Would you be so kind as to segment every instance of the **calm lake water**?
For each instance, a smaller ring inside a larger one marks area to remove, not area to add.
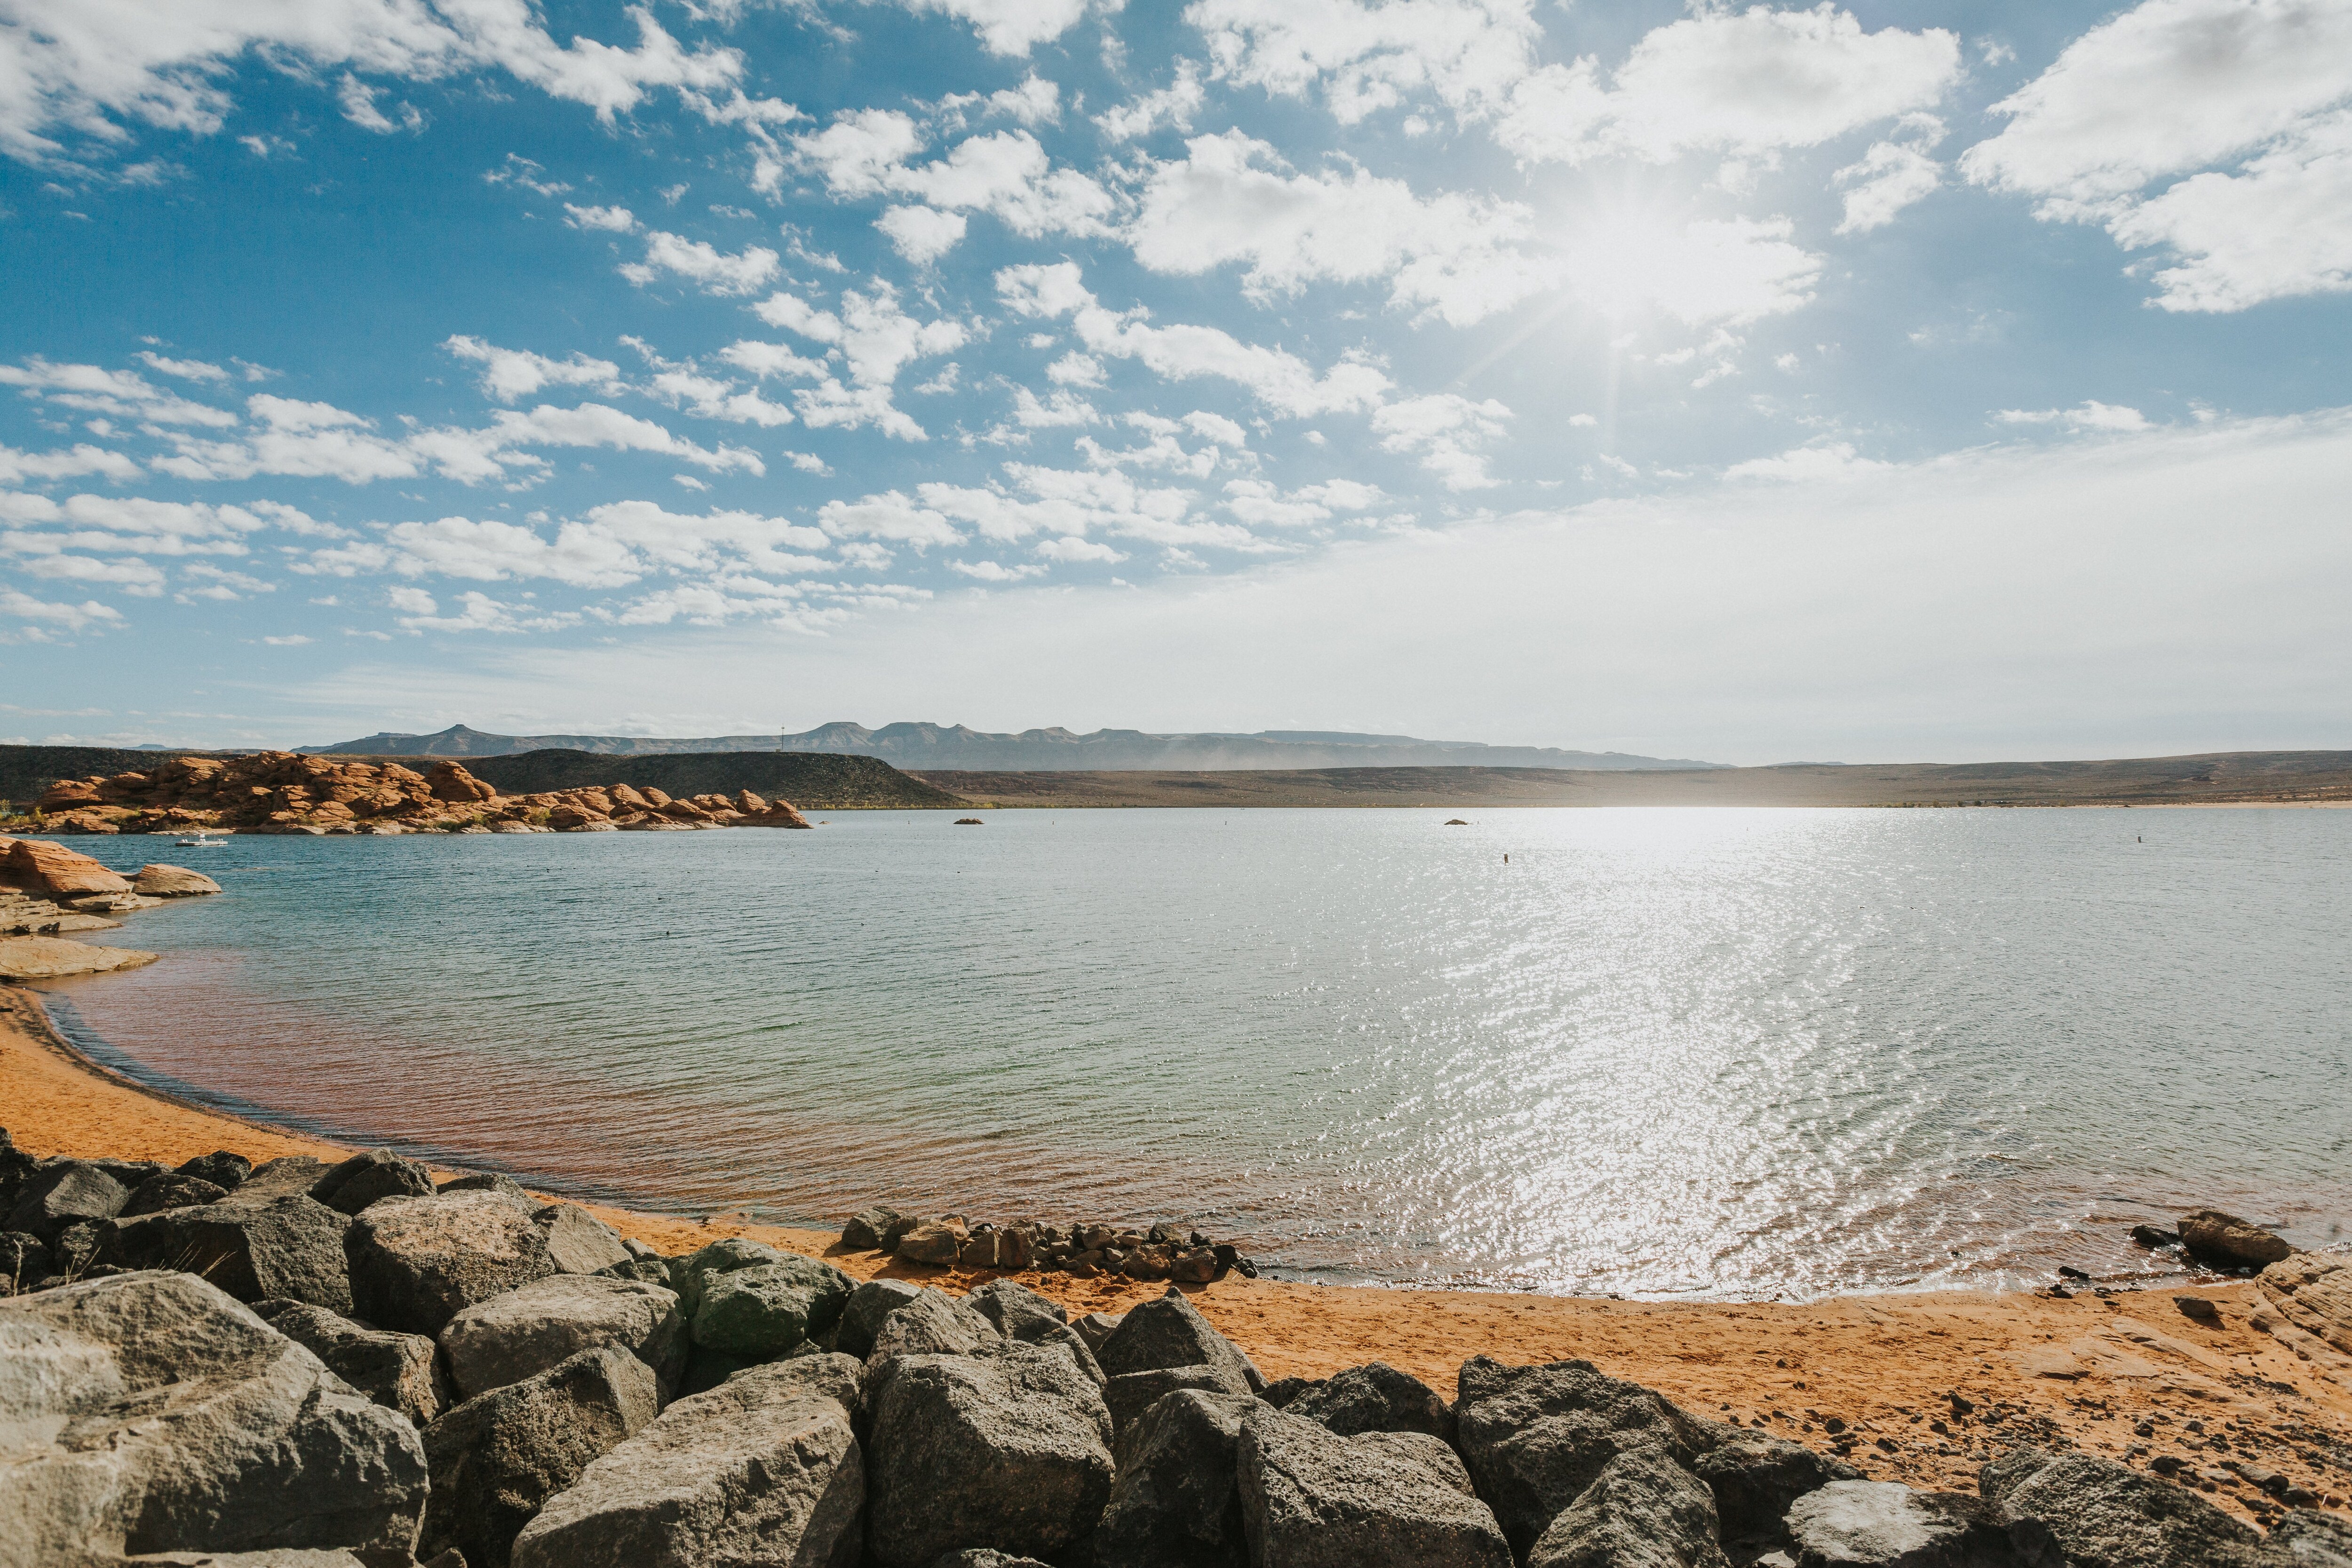
[[[995,812],[977,829],[936,814],[839,814],[816,832],[236,839],[220,850],[174,849],[165,838],[76,841],[121,869],[154,858],[202,866],[227,893],[139,914],[112,939],[166,954],[147,970],[51,987],[52,1016],[98,1054],[249,1115],[523,1174],[541,1184],[670,1211],[833,1221],[872,1200],[995,1218],[1180,1219],[1241,1240],[1291,1276],[1725,1298],[2041,1280],[2061,1261],[2116,1279],[2150,1272],[2121,1230],[2188,1204],[2233,1206],[2310,1246],[2342,1245],[2352,1201],[2352,813],[2315,810],[1489,810],[1464,827],[1427,810]]]

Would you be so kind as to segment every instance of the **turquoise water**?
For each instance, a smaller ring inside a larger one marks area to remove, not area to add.
[[[2061,1261],[2118,1279],[2149,1268],[2121,1229],[2188,1203],[2236,1206],[2315,1247],[2342,1242],[2352,1198],[2352,812],[2089,810],[1490,811],[1461,828],[1433,810],[997,812],[963,829],[940,814],[844,814],[815,832],[236,839],[220,850],[176,850],[163,838],[77,842],[121,868],[152,858],[202,865],[227,894],[139,914],[114,939],[166,954],[149,969],[52,987],[59,1022],[139,1071],[286,1123],[514,1170],[541,1183],[672,1211],[834,1220],[871,1200],[1001,1218],[1180,1219],[1238,1238],[1295,1276],[1735,1298],[2042,1279]]]

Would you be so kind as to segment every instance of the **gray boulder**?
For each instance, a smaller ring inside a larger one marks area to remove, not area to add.
[[[845,1225],[841,1236],[842,1245],[851,1250],[891,1250],[900,1237],[916,1223],[914,1219],[887,1205],[877,1205],[856,1215]]]
[[[468,1400],[427,1426],[422,1436],[431,1474],[431,1489],[418,1552],[425,1556],[455,1547],[471,1568],[507,1568],[515,1537],[551,1499],[576,1483],[590,1463],[654,1421],[657,1397],[653,1372],[628,1352],[607,1346],[583,1352],[545,1373]]]
[[[1115,1434],[1126,1434],[1131,1424],[1163,1399],[1178,1392],[1222,1395],[1247,1395],[1248,1390],[1232,1387],[1232,1379],[1220,1369],[1204,1364],[1130,1373],[1106,1378],[1100,1385],[1107,1407],[1112,1415]]]
[[[389,1148],[378,1148],[353,1156],[329,1169],[310,1189],[310,1195],[343,1214],[355,1215],[373,1203],[388,1196],[429,1196],[436,1191],[429,1170],[419,1163],[404,1157]]]
[[[530,1217],[493,1193],[467,1193],[383,1199],[353,1220],[347,1239],[352,1296],[359,1316],[386,1328],[436,1336],[452,1317],[467,1307],[553,1274],[544,1238]]]
[[[751,1268],[772,1265],[782,1261],[782,1254],[763,1244],[740,1238],[728,1238],[707,1245],[692,1253],[670,1260],[673,1286],[680,1299],[680,1309],[689,1322],[699,1309],[708,1282],[727,1273]]]
[[[1102,1345],[1123,1321],[1123,1315],[1093,1312],[1083,1315],[1072,1322],[1071,1326],[1087,1344],[1089,1348],[1098,1353]]]
[[[135,1217],[173,1208],[209,1205],[227,1195],[227,1189],[204,1179],[173,1173],[149,1178],[131,1192],[118,1217]]]
[[[2292,1256],[2295,1248],[2273,1233],[2243,1218],[2220,1211],[2202,1209],[2180,1216],[2179,1233],[2188,1253],[2196,1260],[2219,1268],[2249,1268],[2257,1269]]]
[[[1065,1353],[1012,1344],[996,1356],[918,1355],[895,1359],[872,1404],[869,1474],[868,1549],[884,1568],[925,1568],[944,1553],[973,1547],[1052,1557],[1072,1546],[1095,1527],[1112,1489],[1111,1422],[1098,1394]]]
[[[2091,1455],[2021,1447],[1980,1468],[1979,1490],[2012,1521],[2039,1525],[2057,1543],[2069,1568],[2236,1568],[2259,1563],[2257,1532],[2183,1487]]]
[[[922,1288],[899,1279],[871,1279],[859,1284],[846,1300],[837,1321],[835,1346],[843,1352],[862,1358],[871,1353],[877,1333],[889,1314],[922,1294]]]
[[[557,1204],[540,1208],[534,1217],[545,1234],[551,1259],[559,1274],[592,1275],[634,1259],[616,1231],[575,1205]]]
[[[1693,1460],[1692,1471],[1712,1489],[1725,1541],[1776,1537],[1790,1506],[1798,1499],[1835,1480],[1862,1480],[1864,1473],[1847,1462],[1768,1434],[1706,1422],[1706,1439],[1713,1444]]]
[[[193,1158],[175,1168],[175,1173],[206,1181],[226,1190],[235,1191],[253,1171],[253,1163],[247,1157],[230,1151],[222,1150]]]
[[[941,1555],[929,1568],[1050,1568],[1049,1564],[1032,1557],[1009,1554],[985,1548],[956,1552]]]
[[[1575,1501],[1618,1453],[1643,1447],[1662,1447],[1675,1462],[1686,1465],[1694,1458],[1696,1431],[1692,1420],[1662,1397],[1634,1384],[1605,1376],[1588,1362],[1573,1361],[1513,1368],[1480,1355],[1461,1366],[1454,1410],[1457,1445],[1481,1495],[1492,1507],[1515,1552],[1528,1552],[1555,1518]]]
[[[70,1225],[110,1220],[122,1210],[131,1190],[94,1163],[74,1160],[46,1161],[25,1180],[4,1228],[51,1240]]]
[[[516,1205],[528,1214],[536,1215],[544,1205],[509,1174],[492,1173],[478,1173],[450,1179],[438,1184],[435,1191],[441,1194],[473,1192],[488,1192]]]
[[[276,1330],[311,1352],[335,1374],[375,1404],[404,1415],[419,1427],[428,1424],[454,1402],[430,1338],[365,1328],[323,1308],[294,1300],[278,1300],[257,1302],[254,1310]]]
[[[865,1458],[852,1429],[858,1365],[836,1354],[761,1366],[670,1407],[660,1418],[589,1465],[573,1486],[554,1497],[516,1539],[511,1561],[516,1568],[724,1568],[758,1563],[793,1564],[794,1568],[854,1568],[862,1549],[861,1512],[866,1496]]]
[[[1252,1563],[1296,1568],[1512,1568],[1512,1554],[1493,1513],[1470,1489],[1468,1477],[1445,1446],[1424,1435],[1383,1433],[1342,1438],[1316,1423],[1261,1405],[1244,1418],[1236,1444],[1236,1470],[1244,1524]]]
[[[1548,1527],[1528,1555],[1528,1568],[1727,1568],[1714,1499],[1708,1487],[1668,1458],[1661,1447],[1633,1448],[1612,1458],[1583,1493]]]
[[[690,1326],[695,1344],[759,1362],[787,1354],[801,1342],[832,1327],[856,1284],[838,1268],[804,1257],[785,1254],[775,1263],[730,1271],[708,1279]]]
[[[256,1202],[264,1202],[292,1195],[307,1195],[330,1168],[324,1161],[311,1156],[284,1156],[252,1169],[236,1189],[241,1198]]]
[[[1451,1443],[1454,1426],[1451,1405],[1417,1378],[1382,1363],[1377,1363],[1343,1371],[1303,1389],[1283,1405],[1291,1414],[1317,1421],[1339,1436],[1347,1436],[1372,1431],[1422,1432]]]
[[[664,1287],[593,1276],[557,1274],[462,1310],[445,1326],[437,1339],[461,1397],[468,1398],[536,1375],[585,1350],[609,1345],[627,1352],[647,1365],[665,1395],[677,1388],[684,1373],[687,1343],[675,1294]]]
[[[1116,1443],[1117,1475],[1109,1499],[1089,1548],[1090,1561],[1100,1568],[1238,1568],[1247,1550],[1235,1478],[1237,1444],[1242,1424],[1255,1405],[1250,1395],[1182,1392],[1162,1398],[1128,1426]]]
[[[632,1257],[627,1262],[613,1265],[596,1271],[599,1276],[656,1285],[667,1289],[672,1289],[671,1272],[665,1259]]]
[[[1250,1359],[1209,1323],[1181,1291],[1171,1287],[1163,1297],[1131,1308],[1097,1351],[1097,1358],[1107,1376],[1187,1366],[1207,1366],[1216,1373],[1220,1385],[1230,1392],[1256,1394],[1267,1384]]]
[[[2272,1527],[2265,1542],[2270,1562],[2277,1568],[2352,1568],[2352,1521],[2309,1509],[2294,1509]]]
[[[173,1268],[201,1275],[240,1300],[288,1300],[304,1301],[348,1316],[353,1305],[345,1243],[350,1219],[301,1193],[285,1193],[256,1180],[217,1202],[110,1222],[100,1233],[98,1258],[100,1262],[131,1268]]]
[[[157,1271],[116,1275],[0,1302],[0,1568],[45,1568],[157,1552],[351,1548],[407,1552],[427,1495],[425,1452],[412,1425],[347,1389],[310,1353],[215,1287],[190,1274]]]
[[[1058,1304],[1010,1279],[998,1279],[971,1290],[962,1299],[964,1305],[986,1317],[1006,1340],[1034,1342],[1050,1335],[1053,1331],[1067,1324],[1067,1311]]]
[[[1918,1493],[1898,1483],[1841,1479],[1811,1492],[1792,1504],[1785,1522],[1790,1552],[1801,1568],[2064,1568],[2059,1553],[2031,1526],[2014,1533],[1997,1506],[1977,1496]]]
[[[906,1261],[951,1267],[957,1263],[969,1236],[962,1226],[944,1220],[920,1222],[907,1228],[898,1238],[894,1249],[895,1256]]]
[[[989,1355],[1003,1349],[1005,1342],[989,1320],[941,1291],[926,1288],[911,1301],[888,1312],[876,1334],[868,1363],[911,1355]]]

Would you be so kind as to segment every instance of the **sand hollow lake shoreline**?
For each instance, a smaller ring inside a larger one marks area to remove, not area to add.
[[[2251,1282],[2062,1298],[2038,1293],[1945,1292],[1767,1303],[1664,1303],[1467,1291],[1325,1287],[1233,1276],[1187,1290],[1197,1308],[1273,1377],[1316,1377],[1380,1360],[1450,1391],[1463,1361],[1482,1353],[1513,1364],[1580,1358],[1701,1412],[1826,1448],[1843,1427],[1851,1461],[1870,1476],[1926,1489],[1973,1491],[1980,1463],[2018,1441],[2064,1445],[2140,1465],[2174,1456],[2231,1512],[2259,1518],[2268,1500],[2227,1464],[2280,1472],[2339,1511],[2352,1489],[2352,1373],[2266,1331],[2265,1300]],[[181,1162],[222,1148],[258,1162],[291,1153],[341,1159],[346,1147],[216,1113],[113,1073],[75,1052],[51,1026],[33,991],[0,984],[0,1107],[17,1146],[40,1154]],[[995,1276],[843,1250],[836,1234],[583,1205],[622,1234],[672,1255],[730,1236],[828,1260],[856,1278],[901,1277],[961,1293]],[[1076,1313],[1121,1311],[1162,1291],[1162,1285],[1032,1271],[1013,1276]],[[2210,1317],[2192,1320],[2176,1301],[2186,1295],[2211,1303]]]

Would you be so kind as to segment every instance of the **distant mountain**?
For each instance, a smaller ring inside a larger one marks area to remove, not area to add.
[[[838,721],[803,732],[678,739],[556,734],[524,736],[494,735],[458,725],[431,735],[383,732],[354,741],[300,749],[318,753],[487,758],[551,749],[625,756],[777,751],[873,756],[904,769],[995,771],[1259,770],[1348,767],[1509,766],[1576,770],[1708,769],[1727,764],[1676,759],[1338,731],[1164,734],[1109,729],[1081,735],[1058,727],[1000,734],[926,723],[893,723],[876,730]]]

